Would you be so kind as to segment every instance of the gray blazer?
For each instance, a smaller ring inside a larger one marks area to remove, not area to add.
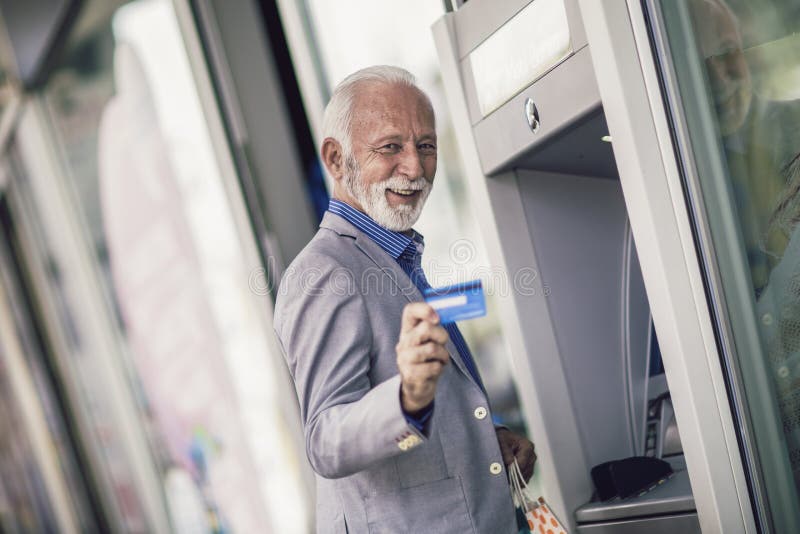
[[[308,458],[317,476],[317,532],[322,533],[511,533],[517,530],[507,478],[486,396],[470,376],[451,341],[447,345],[452,364],[446,367],[438,383],[434,412],[423,434],[407,423],[400,406],[400,382],[394,349],[399,337],[402,309],[406,303],[423,299],[398,263],[365,234],[339,216],[327,212],[315,237],[295,259],[281,281],[275,312],[275,328],[298,393]]]

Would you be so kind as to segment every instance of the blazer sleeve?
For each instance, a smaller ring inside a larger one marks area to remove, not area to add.
[[[276,305],[276,330],[297,391],[304,429],[307,456],[315,472],[326,478],[340,478],[363,470],[374,463],[411,449],[426,440],[424,434],[408,421],[400,407],[400,374],[378,384],[372,384],[369,377],[371,363],[372,333],[368,311],[350,272],[343,268],[320,268],[331,260],[322,256],[315,261],[304,262],[307,266],[284,276]]]

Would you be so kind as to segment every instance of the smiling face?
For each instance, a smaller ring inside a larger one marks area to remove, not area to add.
[[[737,131],[744,123],[751,104],[753,94],[750,72],[746,62],[741,39],[732,13],[716,0],[705,0],[695,8],[697,21],[702,21],[702,31],[699,36],[701,48],[704,54],[716,110],[723,135],[728,135]]]
[[[335,180],[334,197],[344,201],[370,216],[382,226],[395,231],[409,230],[419,216],[432,186],[437,164],[437,152],[434,114],[426,98],[418,89],[400,84],[368,83],[359,88],[354,99],[351,128],[351,150],[349,154],[343,153],[341,144],[331,138],[325,139],[322,149],[323,160]]]

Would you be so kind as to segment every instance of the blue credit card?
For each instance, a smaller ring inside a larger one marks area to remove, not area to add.
[[[486,305],[481,280],[472,281],[439,288],[429,288],[423,292],[424,300],[436,310],[442,324],[480,317],[486,315]]]

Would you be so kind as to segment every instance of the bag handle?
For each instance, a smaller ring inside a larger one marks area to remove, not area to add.
[[[527,494],[528,487],[516,458],[513,463],[508,466],[509,472],[509,477],[512,495],[515,505],[526,512],[536,509],[540,504]]]

